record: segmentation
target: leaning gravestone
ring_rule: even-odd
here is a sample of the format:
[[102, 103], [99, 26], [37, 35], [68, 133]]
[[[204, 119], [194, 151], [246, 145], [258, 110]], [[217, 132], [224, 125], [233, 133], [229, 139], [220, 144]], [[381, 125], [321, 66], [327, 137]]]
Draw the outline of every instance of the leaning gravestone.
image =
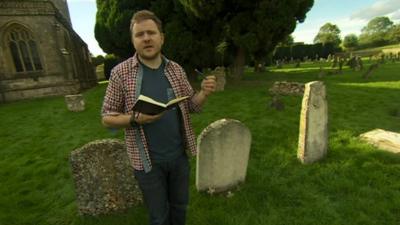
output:
[[400, 133], [397, 133], [384, 130], [380, 129], [377, 129], [364, 133], [360, 135], [360, 138], [377, 147], [383, 150], [395, 153], [400, 153]]
[[105, 139], [91, 142], [76, 150], [71, 153], [70, 160], [72, 168], [72, 173], [74, 180], [79, 213], [83, 215], [92, 215], [107, 214], [111, 212], [123, 210], [142, 201], [142, 195], [133, 174], [133, 168], [129, 161], [124, 143], [116, 139]]
[[214, 122], [204, 129], [197, 140], [197, 150], [198, 148], [196, 175], [196, 187], [198, 191], [206, 191], [213, 190], [213, 192], [221, 192], [226, 191], [245, 181], [251, 142], [251, 134], [248, 128], [239, 121], [230, 119], [222, 119]]
[[328, 140], [328, 108], [324, 83], [320, 81], [315, 81], [306, 84], [303, 99], [300, 119], [299, 142], [297, 155], [301, 162], [305, 164], [312, 163], [321, 159], [327, 154]]
[[85, 109], [85, 103], [82, 95], [81, 94], [78, 94], [74, 95], [67, 95], [66, 94], [65, 99], [67, 106], [68, 110], [74, 112], [84, 111]]

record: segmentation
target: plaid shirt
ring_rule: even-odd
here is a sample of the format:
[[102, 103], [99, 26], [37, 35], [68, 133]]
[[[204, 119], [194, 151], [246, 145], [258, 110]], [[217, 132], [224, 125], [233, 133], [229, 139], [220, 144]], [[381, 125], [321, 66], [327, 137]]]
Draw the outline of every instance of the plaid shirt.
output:
[[[102, 110], [102, 116], [124, 114], [133, 114], [132, 109], [136, 101], [139, 96], [136, 96], [136, 83], [139, 67], [139, 62], [136, 54], [112, 69], [104, 100]], [[186, 152], [196, 156], [196, 142], [194, 132], [192, 127], [189, 112], [199, 112], [202, 108], [193, 102], [193, 98], [195, 93], [188, 81], [185, 72], [181, 66], [174, 62], [165, 58], [166, 64], [164, 72], [174, 91], [175, 96], [179, 97], [184, 96], [190, 96], [189, 100], [178, 103], [182, 118], [181, 122], [183, 137], [183, 141]], [[140, 138], [142, 141], [145, 152], [145, 157], [151, 165], [148, 146], [143, 127], [139, 125], [139, 130], [131, 127], [125, 129], [125, 140], [128, 156], [133, 166], [137, 170], [144, 170], [143, 163], [140, 156], [138, 143], [136, 141], [136, 132], [140, 132]]]

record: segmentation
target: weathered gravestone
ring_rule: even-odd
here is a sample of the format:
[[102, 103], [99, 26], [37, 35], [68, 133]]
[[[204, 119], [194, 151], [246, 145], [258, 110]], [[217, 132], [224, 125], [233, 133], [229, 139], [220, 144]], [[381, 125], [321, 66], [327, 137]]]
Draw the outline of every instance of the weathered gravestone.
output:
[[304, 91], [304, 83], [294, 82], [281, 81], [277, 81], [275, 82], [274, 82], [272, 87], [269, 90], [270, 94], [273, 95], [296, 95], [300, 96], [303, 95]]
[[107, 214], [111, 212], [123, 210], [142, 201], [142, 195], [133, 174], [133, 168], [129, 161], [124, 143], [116, 139], [106, 139], [91, 142], [78, 149], [74, 150], [71, 154], [70, 159], [76, 192], [78, 209], [80, 214], [91, 215]]
[[297, 155], [301, 162], [306, 164], [315, 162], [323, 158], [327, 154], [328, 140], [328, 108], [324, 83], [320, 81], [315, 81], [306, 84], [302, 104], [300, 119], [299, 142]]
[[217, 83], [216, 86], [216, 91], [223, 91], [226, 83], [226, 78], [225, 71], [224, 67], [217, 67], [212, 71], [211, 75], [214, 75], [216, 78]]
[[197, 139], [197, 150], [198, 148], [196, 175], [196, 187], [198, 191], [204, 191], [213, 190], [213, 192], [221, 192], [226, 191], [245, 181], [251, 142], [251, 134], [248, 128], [239, 121], [230, 119], [222, 119], [212, 123], [206, 128], [203, 131]]
[[68, 110], [74, 112], [84, 111], [85, 109], [85, 103], [82, 95], [81, 94], [78, 94], [74, 95], [66, 95], [65, 97], [65, 101], [67, 105]]
[[360, 138], [377, 147], [383, 150], [395, 153], [400, 153], [400, 133], [397, 133], [384, 130], [380, 129], [377, 129], [364, 133], [360, 135]]

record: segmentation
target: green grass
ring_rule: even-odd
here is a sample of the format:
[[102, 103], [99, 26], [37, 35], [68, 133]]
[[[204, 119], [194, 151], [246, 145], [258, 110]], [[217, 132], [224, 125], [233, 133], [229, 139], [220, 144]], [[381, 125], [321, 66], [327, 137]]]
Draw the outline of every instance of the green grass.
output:
[[[281, 80], [307, 82], [317, 79], [318, 67], [313, 64], [303, 64], [296, 70], [292, 64], [281, 69], [272, 69], [268, 72], [255, 74], [247, 70], [244, 81], [239, 84], [228, 84], [225, 91], [217, 93], [210, 97], [202, 113], [193, 115], [193, 122], [197, 135], [213, 121], [223, 118], [232, 118], [242, 121], [252, 131], [252, 144], [246, 182], [239, 187], [230, 199], [223, 195], [210, 196], [196, 191], [194, 186], [195, 162], [192, 158], [191, 195], [188, 219], [188, 225], [251, 225], [326, 224], [333, 225], [352, 224], [400, 225], [400, 156], [379, 150], [359, 140], [357, 136], [376, 127], [400, 133], [400, 117], [393, 114], [393, 110], [400, 110], [400, 63], [388, 64], [383, 65], [367, 80], [361, 79], [361, 72], [352, 72], [347, 67], [341, 75], [327, 76], [322, 79], [326, 83], [329, 108], [329, 149], [327, 158], [313, 165], [302, 165], [296, 158], [301, 97], [284, 96], [285, 110], [279, 112], [268, 107], [270, 99], [268, 91], [274, 81]], [[0, 105], [0, 225], [51, 224], [99, 224], [138, 225], [147, 224], [146, 210], [140, 206], [118, 214], [94, 217], [82, 217], [77, 214], [74, 189], [68, 158], [71, 151], [93, 140], [105, 138], [123, 138], [123, 131], [112, 132], [102, 127], [100, 121], [100, 109], [106, 85], [104, 83], [84, 93], [88, 110], [78, 113], [67, 112], [63, 97], [56, 97], [18, 102]]]

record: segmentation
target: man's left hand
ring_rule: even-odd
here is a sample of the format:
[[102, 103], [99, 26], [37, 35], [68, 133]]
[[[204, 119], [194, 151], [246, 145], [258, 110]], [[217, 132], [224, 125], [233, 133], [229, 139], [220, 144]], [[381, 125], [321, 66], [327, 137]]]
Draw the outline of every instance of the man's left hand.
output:
[[210, 95], [212, 93], [216, 90], [216, 77], [214, 76], [208, 76], [202, 81], [201, 86], [201, 90], [204, 94], [206, 96]]

